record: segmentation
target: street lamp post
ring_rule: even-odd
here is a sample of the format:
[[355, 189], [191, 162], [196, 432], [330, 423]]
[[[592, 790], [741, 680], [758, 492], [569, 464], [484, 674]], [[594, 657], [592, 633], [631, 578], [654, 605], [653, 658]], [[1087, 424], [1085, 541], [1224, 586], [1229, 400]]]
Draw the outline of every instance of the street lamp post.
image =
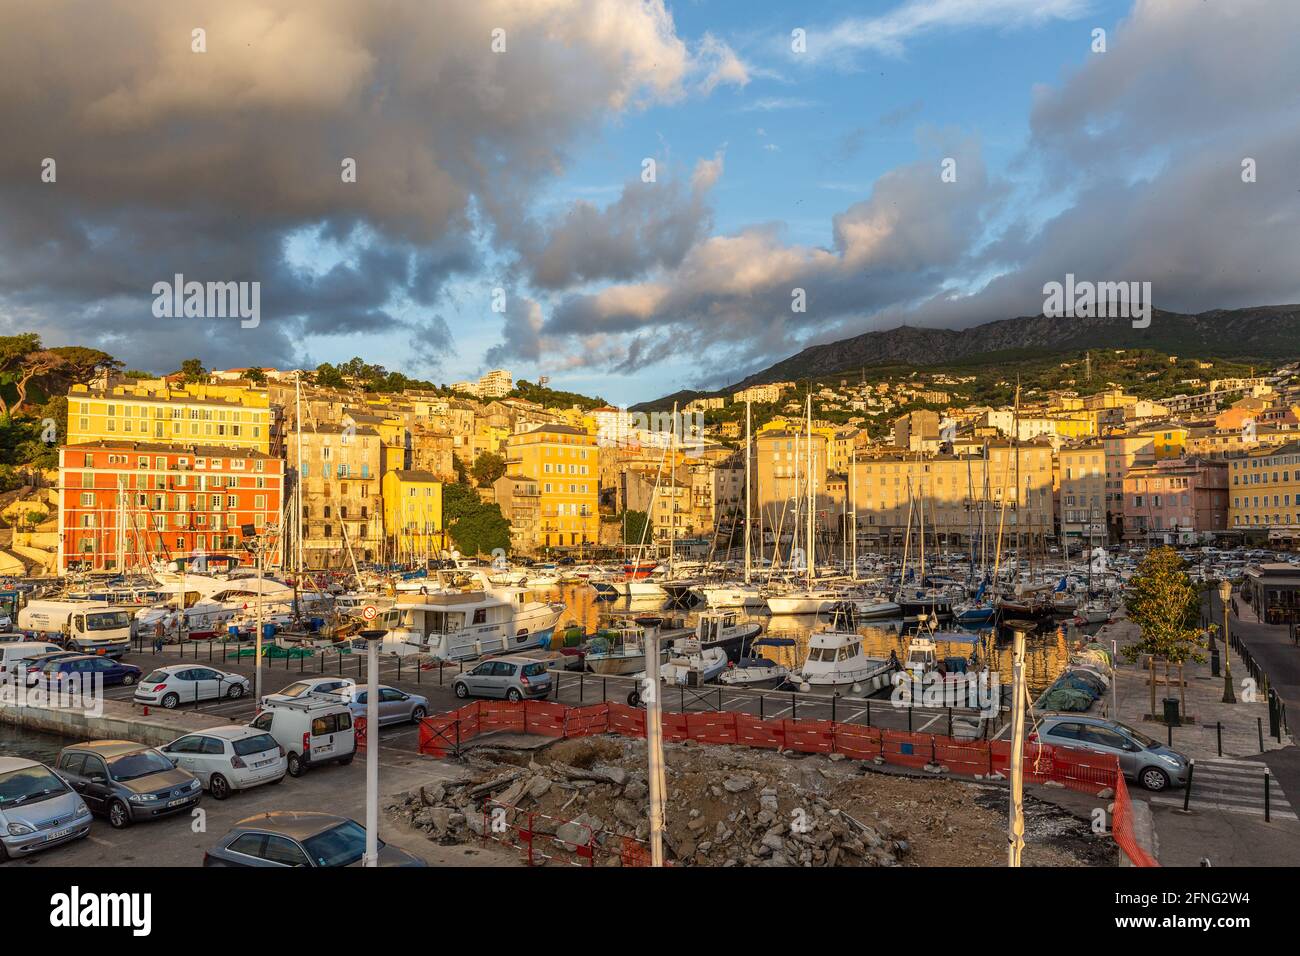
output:
[[379, 722], [378, 693], [378, 650], [380, 641], [386, 633], [385, 629], [362, 630], [359, 635], [366, 640], [368, 657], [368, 678], [366, 720], [366, 809], [365, 813], [366, 843], [364, 867], [378, 867], [378, 793], [379, 743], [378, 728]]
[[1231, 672], [1230, 653], [1229, 612], [1229, 601], [1231, 597], [1231, 585], [1228, 580], [1224, 579], [1219, 582], [1218, 589], [1223, 609], [1223, 629], [1224, 651], [1223, 655], [1224, 669], [1224, 689], [1222, 703], [1236, 703]]

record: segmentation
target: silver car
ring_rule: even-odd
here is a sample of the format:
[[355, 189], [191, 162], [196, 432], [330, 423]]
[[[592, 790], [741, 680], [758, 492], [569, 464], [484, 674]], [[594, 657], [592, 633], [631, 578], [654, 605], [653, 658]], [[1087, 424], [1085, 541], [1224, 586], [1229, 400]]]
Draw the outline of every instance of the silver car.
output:
[[504, 656], [483, 661], [470, 670], [458, 676], [453, 684], [453, 689], [457, 697], [463, 699], [473, 696], [502, 698], [515, 702], [528, 698], [545, 698], [551, 691], [552, 679], [545, 662], [530, 657], [514, 656]]
[[1187, 755], [1166, 746], [1159, 741], [1125, 724], [1105, 718], [1071, 713], [1057, 713], [1039, 717], [1038, 738], [1044, 743], [1115, 756], [1124, 775], [1152, 791], [1163, 791], [1173, 784], [1186, 785], [1189, 762]]
[[0, 860], [24, 856], [85, 837], [90, 832], [91, 814], [83, 799], [62, 778], [39, 762], [15, 757], [0, 757]]
[[[387, 685], [382, 685], [378, 688], [379, 700], [379, 726], [404, 722], [417, 723], [429, 714], [429, 703], [426, 697], [407, 693]], [[354, 686], [337, 689], [331, 693], [340, 697], [346, 702], [355, 718], [368, 717], [368, 691], [365, 685]]]

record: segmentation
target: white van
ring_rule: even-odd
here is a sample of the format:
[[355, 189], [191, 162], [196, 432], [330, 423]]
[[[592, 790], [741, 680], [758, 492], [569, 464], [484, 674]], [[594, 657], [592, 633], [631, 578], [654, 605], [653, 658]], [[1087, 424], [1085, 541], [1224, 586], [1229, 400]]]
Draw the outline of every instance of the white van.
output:
[[11, 673], [19, 662], [27, 660], [49, 653], [53, 653], [62, 650], [58, 645], [42, 641], [25, 641], [21, 642], [9, 642], [0, 644], [0, 677]]
[[295, 777], [301, 776], [310, 767], [332, 761], [347, 764], [353, 760], [356, 750], [356, 738], [351, 710], [338, 696], [308, 693], [294, 698], [266, 699], [264, 708], [248, 726], [269, 733], [285, 751], [288, 759], [288, 773]]
[[126, 609], [98, 602], [34, 600], [19, 610], [17, 629], [50, 640], [64, 640], [65, 628], [68, 636], [67, 649], [89, 654], [102, 654], [113, 657], [121, 657], [129, 649], [131, 636], [131, 612]]

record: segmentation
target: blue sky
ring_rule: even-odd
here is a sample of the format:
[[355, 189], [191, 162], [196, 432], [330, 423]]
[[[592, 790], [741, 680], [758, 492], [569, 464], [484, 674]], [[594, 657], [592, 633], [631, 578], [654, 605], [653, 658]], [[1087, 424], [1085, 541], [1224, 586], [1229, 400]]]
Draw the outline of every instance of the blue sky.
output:
[[[1300, 301], [1293, 251], [1300, 239], [1300, 59], [1293, 55], [1300, 5], [1290, 0], [888, 0], [795, 4], [715, 0], [493, 0], [447, 5], [397, 0], [375, 9], [346, 0], [191, 0], [107, 0], [87, 8], [0, 5], [0, 121], [14, 147], [0, 154], [0, 331], [39, 330], [47, 343], [98, 345], [136, 367], [167, 372], [192, 355], [217, 368], [258, 362], [284, 367], [360, 357], [434, 382], [452, 382], [496, 367], [617, 402], [637, 402], [683, 388], [718, 388], [811, 345], [905, 323], [955, 328], [1040, 312], [1044, 283], [1065, 277], [1152, 282], [1156, 307], [1189, 312]], [[260, 282], [263, 319], [253, 330], [218, 320], [154, 318], [149, 308], [153, 283], [181, 272], [189, 279]], [[57, 184], [37, 176], [49, 157], [60, 162]], [[356, 182], [340, 181], [341, 158], [356, 160]], [[645, 158], [657, 161], [656, 182], [640, 181]], [[793, 29], [806, 30], [806, 52], [791, 51]], [[944, 158], [956, 160], [956, 181], [940, 178]], [[205, 31], [206, 49], [190, 48], [196, 23]], [[1106, 52], [1093, 51], [1095, 29], [1106, 31]]]

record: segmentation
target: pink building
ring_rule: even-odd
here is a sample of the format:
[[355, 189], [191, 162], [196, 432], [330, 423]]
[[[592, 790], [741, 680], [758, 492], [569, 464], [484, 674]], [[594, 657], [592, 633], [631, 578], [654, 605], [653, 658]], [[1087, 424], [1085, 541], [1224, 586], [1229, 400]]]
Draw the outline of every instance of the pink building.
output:
[[1199, 535], [1226, 530], [1228, 519], [1228, 497], [1227, 462], [1192, 457], [1165, 460], [1130, 468], [1123, 479], [1124, 541], [1168, 544], [1193, 543]]

